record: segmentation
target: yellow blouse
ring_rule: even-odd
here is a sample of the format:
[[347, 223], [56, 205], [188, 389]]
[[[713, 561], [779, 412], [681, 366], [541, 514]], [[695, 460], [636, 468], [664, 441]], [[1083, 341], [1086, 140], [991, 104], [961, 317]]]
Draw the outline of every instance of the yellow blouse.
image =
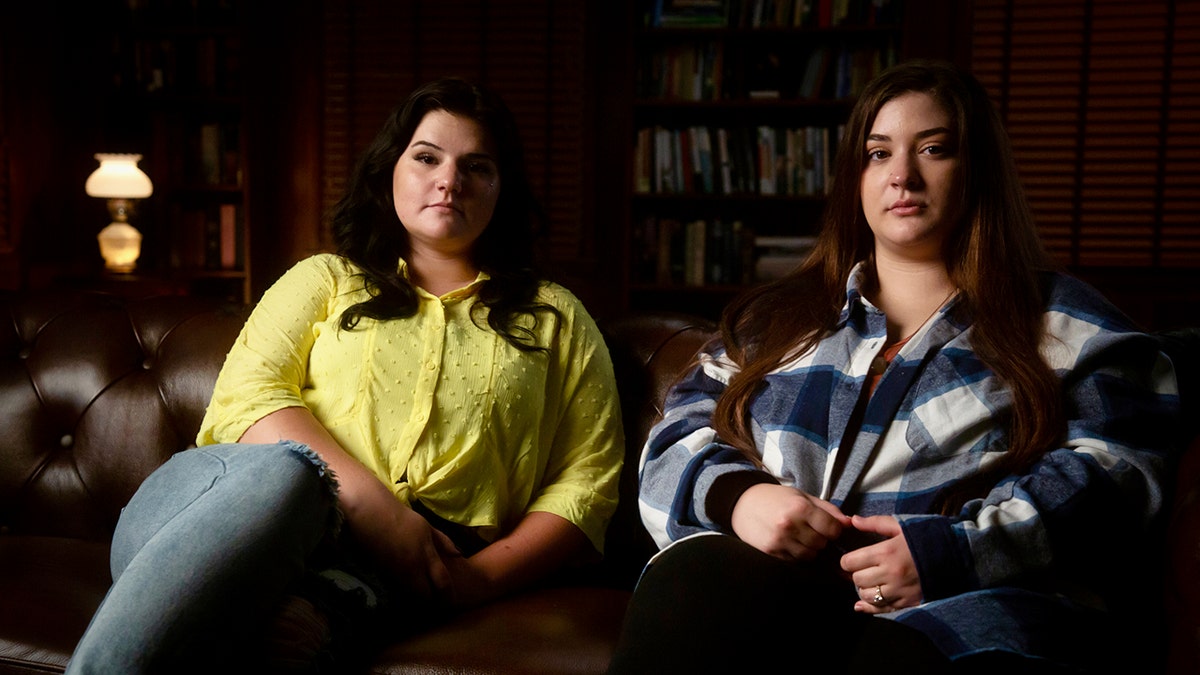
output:
[[[386, 322], [363, 319], [354, 331], [340, 330], [338, 321], [345, 308], [368, 298], [354, 265], [337, 255], [320, 254], [299, 262], [263, 295], [226, 358], [198, 436], [197, 445], [234, 442], [256, 421], [281, 408], [307, 406], [348, 453], [364, 464], [406, 504], [418, 500], [442, 518], [475, 528], [488, 541], [509, 530], [529, 511], [551, 512], [577, 525], [600, 551], [607, 522], [615, 509], [624, 442], [617, 392], [609, 353], [592, 319], [569, 290], [544, 283], [537, 299], [560, 310], [559, 318], [544, 312], [523, 321], [547, 352], [522, 352], [470, 316], [475, 290], [485, 277], [439, 298], [422, 291], [416, 315]], [[487, 318], [483, 307], [475, 317]]]

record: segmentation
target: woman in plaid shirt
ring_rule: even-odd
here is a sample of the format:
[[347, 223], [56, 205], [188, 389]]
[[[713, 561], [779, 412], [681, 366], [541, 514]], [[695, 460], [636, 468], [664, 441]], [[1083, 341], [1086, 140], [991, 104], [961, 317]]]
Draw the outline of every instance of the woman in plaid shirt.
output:
[[913, 61], [893, 68], [866, 87], [848, 122], [823, 230], [813, 255], [787, 278], [752, 290], [725, 309], [721, 336], [673, 388], [642, 455], [640, 505], [646, 527], [663, 549], [640, 580], [612, 672], [783, 669], [811, 672], [1069, 672], [1134, 663], [1153, 630], [1143, 609], [1159, 588], [1144, 588], [1163, 501], [1163, 477], [1173, 445], [1177, 397], [1173, 370], [1154, 339], [1140, 332], [1091, 287], [1055, 271], [1037, 236], [1001, 122], [980, 83], [950, 66]]

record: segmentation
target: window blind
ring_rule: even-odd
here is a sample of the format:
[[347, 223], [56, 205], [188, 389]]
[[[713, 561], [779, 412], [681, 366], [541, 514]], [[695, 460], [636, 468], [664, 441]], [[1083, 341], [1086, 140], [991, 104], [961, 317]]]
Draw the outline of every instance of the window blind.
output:
[[973, 70], [993, 95], [1006, 121], [1021, 174], [1047, 248], [1062, 262], [1074, 267], [1200, 268], [1200, 3], [1172, 0], [974, 0]]

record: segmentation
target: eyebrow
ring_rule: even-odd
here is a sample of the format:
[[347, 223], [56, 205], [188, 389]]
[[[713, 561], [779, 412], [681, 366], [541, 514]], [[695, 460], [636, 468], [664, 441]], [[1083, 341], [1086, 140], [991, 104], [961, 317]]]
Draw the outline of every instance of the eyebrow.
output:
[[[495, 158], [490, 153], [482, 152], [476, 152], [474, 153], [468, 153], [465, 158], [472, 159], [484, 159], [495, 162]], [[429, 141], [418, 140], [413, 142], [410, 147], [425, 146], [445, 153], [445, 149]]]
[[[921, 131], [916, 134], [916, 138], [922, 139], [941, 134], [952, 134], [951, 130], [947, 127], [937, 127]], [[892, 140], [890, 136], [883, 134], [868, 134], [867, 141], [888, 141]]]

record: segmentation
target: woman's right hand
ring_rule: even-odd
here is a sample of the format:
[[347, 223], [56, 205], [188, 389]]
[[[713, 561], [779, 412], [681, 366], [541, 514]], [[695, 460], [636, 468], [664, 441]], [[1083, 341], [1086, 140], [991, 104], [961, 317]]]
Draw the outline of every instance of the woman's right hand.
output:
[[451, 577], [443, 558], [460, 555], [447, 536], [435, 529], [421, 516], [396, 498], [389, 488], [340, 446], [306, 407], [291, 407], [278, 410], [265, 416], [245, 431], [239, 441], [246, 443], [270, 443], [288, 439], [304, 443], [324, 460], [337, 478], [339, 504], [345, 517], [345, 525], [358, 544], [374, 558], [384, 571], [393, 576], [397, 585], [413, 592], [416, 597], [443, 600], [449, 596]]
[[831, 503], [793, 488], [771, 483], [763, 483], [751, 487], [745, 491], [735, 504], [732, 514], [731, 524], [735, 534], [745, 542], [770, 555], [786, 560], [812, 560], [832, 540], [836, 539], [850, 523], [850, 519]]
[[446, 535], [433, 527], [418, 513], [392, 496], [389, 492], [383, 491], [378, 503], [370, 506], [359, 503], [360, 513], [372, 515], [348, 519], [348, 524], [357, 543], [364, 548], [393, 579], [394, 583], [420, 598], [448, 601], [452, 582], [446, 559], [462, 555]]

